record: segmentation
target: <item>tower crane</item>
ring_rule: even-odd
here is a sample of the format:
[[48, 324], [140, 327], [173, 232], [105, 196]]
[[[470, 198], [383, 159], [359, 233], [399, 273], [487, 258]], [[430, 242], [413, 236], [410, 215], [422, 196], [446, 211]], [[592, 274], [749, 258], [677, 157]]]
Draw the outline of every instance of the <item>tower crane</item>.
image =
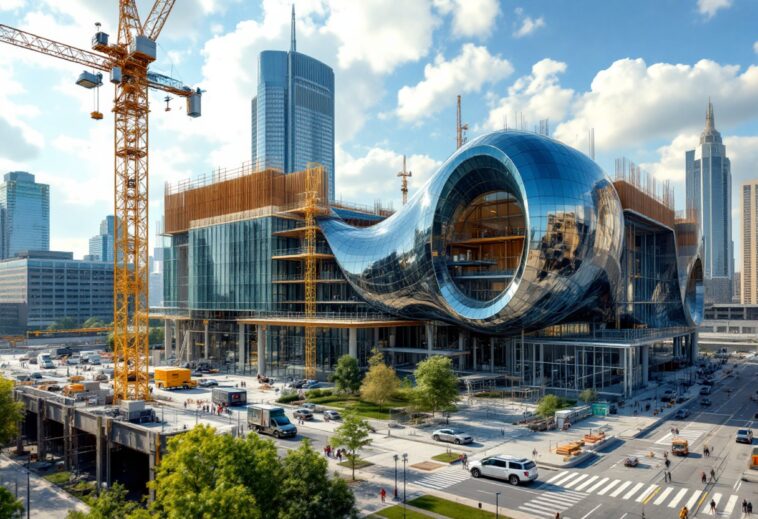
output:
[[85, 50], [0, 24], [0, 41], [78, 64], [99, 72], [83, 71], [76, 83], [86, 88], [98, 88], [102, 83], [102, 72], [108, 73], [115, 89], [113, 106], [114, 122], [114, 212], [115, 216], [114, 273], [114, 401], [134, 399], [149, 400], [148, 369], [148, 119], [149, 108], [148, 91], [152, 88], [187, 100], [187, 116], [198, 117], [201, 113], [201, 89], [193, 90], [176, 80], [150, 71], [149, 66], [156, 58], [156, 42], [176, 0], [156, 0], [145, 21], [141, 21], [135, 0], [119, 0], [119, 17], [117, 41], [109, 44], [109, 35], [98, 29], [92, 40], [92, 50]]
[[457, 102], [456, 125], [456, 149], [460, 148], [467, 141], [466, 133], [469, 129], [469, 125], [466, 123], [462, 123], [461, 104], [461, 95], [457, 95]]
[[402, 196], [402, 202], [404, 206], [407, 203], [408, 191], [408, 178], [412, 176], [412, 172], [406, 170], [406, 157], [407, 156], [403, 155], [403, 170], [399, 172], [395, 175], [402, 178], [401, 188]]

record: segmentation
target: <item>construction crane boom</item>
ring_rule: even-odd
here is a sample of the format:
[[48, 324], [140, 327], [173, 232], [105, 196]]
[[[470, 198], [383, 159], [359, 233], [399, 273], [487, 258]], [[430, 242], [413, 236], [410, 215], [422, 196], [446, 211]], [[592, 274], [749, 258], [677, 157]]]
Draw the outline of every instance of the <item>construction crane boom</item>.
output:
[[461, 102], [461, 97], [459, 94], [457, 97], [456, 130], [456, 149], [460, 148], [466, 141], [466, 132], [469, 128], [468, 124], [462, 123]]
[[404, 206], [407, 203], [408, 189], [408, 178], [412, 176], [412, 171], [407, 171], [406, 164], [406, 157], [407, 156], [403, 155], [403, 167], [402, 171], [398, 172], [397, 176], [402, 178], [401, 188], [402, 196], [402, 202]]
[[[174, 0], [156, 0], [143, 27], [135, 0], [119, 0], [119, 20], [117, 42], [109, 45], [107, 34], [98, 30], [92, 41], [94, 53], [0, 24], [0, 41], [69, 61], [97, 70], [110, 72], [115, 88], [113, 111], [114, 115], [114, 213], [115, 217], [114, 272], [114, 400], [150, 399], [148, 368], [148, 234], [148, 92], [150, 88], [168, 92], [188, 99], [187, 116], [200, 117], [200, 89], [194, 90], [168, 77], [148, 71], [149, 66], [156, 58], [156, 37], [160, 32], [174, 4]], [[102, 76], [84, 72], [77, 83], [87, 88], [100, 87]], [[93, 111], [93, 118], [102, 118], [102, 114]]]

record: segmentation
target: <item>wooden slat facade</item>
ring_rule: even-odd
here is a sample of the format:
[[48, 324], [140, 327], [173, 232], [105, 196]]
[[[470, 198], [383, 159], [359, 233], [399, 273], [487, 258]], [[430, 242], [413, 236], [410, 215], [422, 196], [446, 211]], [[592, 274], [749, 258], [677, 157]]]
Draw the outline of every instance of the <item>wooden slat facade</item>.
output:
[[631, 184], [623, 180], [615, 180], [614, 185], [619, 196], [623, 209], [631, 210], [669, 227], [673, 229], [675, 221], [675, 211], [653, 197]]

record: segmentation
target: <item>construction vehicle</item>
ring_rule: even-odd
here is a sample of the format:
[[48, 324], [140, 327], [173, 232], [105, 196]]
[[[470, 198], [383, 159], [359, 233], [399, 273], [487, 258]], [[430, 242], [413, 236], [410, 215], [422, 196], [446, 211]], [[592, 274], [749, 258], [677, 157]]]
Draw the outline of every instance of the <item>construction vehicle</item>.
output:
[[297, 429], [288, 419], [283, 408], [266, 404], [256, 404], [248, 407], [248, 428], [260, 433], [270, 434], [277, 438], [291, 437], [295, 437], [297, 433]]
[[191, 370], [186, 368], [174, 367], [156, 367], [154, 373], [154, 379], [157, 388], [170, 390], [177, 389], [188, 389], [197, 387], [197, 381], [191, 378]]
[[75, 397], [77, 394], [85, 392], [85, 385], [81, 383], [74, 383], [68, 384], [63, 388], [63, 395], [69, 397]]
[[682, 456], [687, 456], [689, 453], [688, 440], [682, 437], [673, 437], [671, 450], [672, 454]]
[[[99, 23], [92, 41], [92, 51], [81, 49], [0, 24], [0, 41], [85, 66], [87, 70], [75, 82], [88, 90], [102, 86], [103, 71], [107, 73], [114, 88], [114, 205], [115, 209], [114, 272], [114, 400], [146, 400], [150, 398], [148, 362], [149, 355], [148, 274], [148, 177], [149, 152], [148, 141], [149, 88], [156, 89], [187, 100], [186, 115], [198, 118], [201, 114], [201, 90], [189, 88], [175, 79], [149, 71], [149, 65], [156, 60], [157, 40], [176, 0], [156, 0], [146, 20], [141, 22], [136, 0], [119, 0], [119, 19], [117, 41], [110, 44], [108, 34], [100, 30]], [[103, 119], [97, 106], [91, 115], [94, 120]]]

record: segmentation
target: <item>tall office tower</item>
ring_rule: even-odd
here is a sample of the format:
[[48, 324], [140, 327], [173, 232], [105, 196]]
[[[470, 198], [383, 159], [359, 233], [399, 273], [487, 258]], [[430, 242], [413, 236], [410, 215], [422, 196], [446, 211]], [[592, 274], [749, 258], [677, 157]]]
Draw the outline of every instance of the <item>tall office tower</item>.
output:
[[752, 180], [741, 185], [741, 215], [742, 249], [741, 292], [740, 304], [758, 304], [758, 281], [756, 277], [758, 270], [758, 180]]
[[730, 164], [720, 133], [716, 130], [713, 107], [709, 99], [706, 117], [706, 125], [701, 135], [699, 146], [695, 149], [686, 152], [686, 205], [688, 210], [693, 210], [697, 212], [703, 234], [704, 246], [703, 260], [704, 270], [705, 304], [724, 303], [731, 302], [733, 267], [733, 251], [731, 213], [731, 179]]
[[4, 174], [4, 180], [0, 185], [0, 231], [1, 237], [0, 258], [10, 258], [23, 251], [49, 251], [49, 222], [50, 218], [49, 185], [36, 183], [34, 175], [26, 172], [17, 171]]
[[114, 248], [115, 216], [109, 215], [100, 223], [100, 230], [99, 234], [89, 239], [89, 257], [94, 261], [113, 262], [114, 258]]
[[332, 68], [317, 60], [296, 51], [295, 24], [295, 14], [293, 5], [291, 27], [291, 47], [289, 52], [279, 51], [264, 51], [259, 54], [257, 95], [252, 100], [252, 161], [259, 169], [272, 168], [289, 173], [305, 169], [310, 161], [324, 165], [328, 173], [329, 199], [334, 200], [334, 73]]

